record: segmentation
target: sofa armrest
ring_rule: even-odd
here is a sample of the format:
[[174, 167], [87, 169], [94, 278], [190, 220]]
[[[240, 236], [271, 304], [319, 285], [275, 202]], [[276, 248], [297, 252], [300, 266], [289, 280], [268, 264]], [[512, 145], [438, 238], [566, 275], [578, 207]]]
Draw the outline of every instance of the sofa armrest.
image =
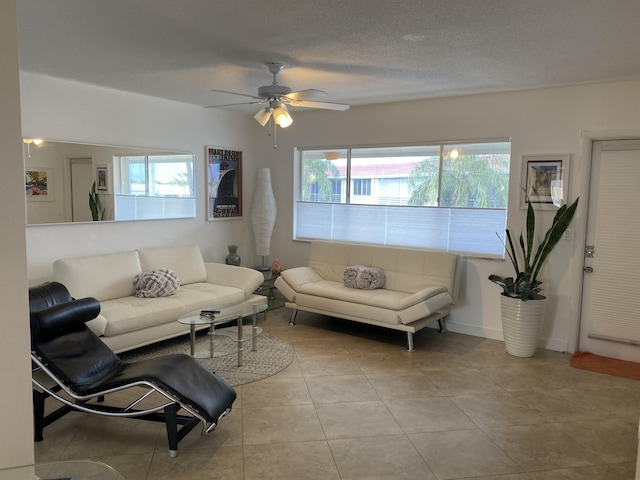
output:
[[238, 288], [244, 291], [246, 300], [264, 281], [264, 277], [262, 273], [256, 270], [250, 268], [217, 263], [205, 262], [205, 267], [207, 274], [207, 283], [229, 286]]
[[446, 287], [442, 286], [435, 286], [431, 287], [425, 288], [406, 297], [396, 304], [395, 307], [398, 309], [403, 309], [407, 308], [441, 294], [448, 294], [449, 302], [450, 304], [453, 300]]
[[309, 267], [297, 267], [283, 271], [276, 280], [274, 284], [278, 291], [286, 297], [289, 302], [295, 302], [296, 293], [304, 284], [315, 283], [324, 279], [313, 269]]
[[298, 267], [286, 270], [281, 273], [281, 276], [292, 289], [298, 291], [302, 285], [310, 283], [315, 283], [324, 279], [313, 268], [304, 266], [306, 267]]

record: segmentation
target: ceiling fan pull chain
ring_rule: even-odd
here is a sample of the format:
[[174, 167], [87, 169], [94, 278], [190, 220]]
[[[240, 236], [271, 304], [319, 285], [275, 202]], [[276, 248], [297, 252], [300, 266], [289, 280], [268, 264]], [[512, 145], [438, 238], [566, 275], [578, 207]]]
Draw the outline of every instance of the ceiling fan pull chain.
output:
[[273, 125], [274, 137], [274, 149], [277, 149], [277, 125], [276, 127], [275, 122], [273, 119], [273, 115], [271, 119]]

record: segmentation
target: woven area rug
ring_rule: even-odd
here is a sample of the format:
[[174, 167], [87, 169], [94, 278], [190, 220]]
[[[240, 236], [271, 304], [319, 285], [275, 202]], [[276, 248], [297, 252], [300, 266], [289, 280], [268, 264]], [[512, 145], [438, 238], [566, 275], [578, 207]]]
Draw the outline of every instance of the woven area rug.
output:
[[[257, 338], [257, 351], [251, 351], [251, 341], [244, 344], [242, 368], [237, 366], [238, 355], [234, 353], [214, 358], [197, 358], [203, 365], [223, 378], [233, 386], [237, 386], [257, 381], [273, 375], [283, 370], [290, 365], [294, 357], [294, 352], [292, 347], [277, 337], [263, 332]], [[180, 337], [119, 354], [122, 359], [129, 362], [174, 353], [190, 354], [190, 344], [188, 335]], [[209, 340], [207, 335], [201, 333], [197, 336], [196, 347], [196, 357], [206, 356], [209, 351]], [[216, 348], [232, 351], [235, 349], [235, 343], [232, 339], [225, 337], [219, 337], [216, 341]]]
[[575, 352], [570, 359], [570, 366], [577, 368], [636, 380], [640, 380], [640, 363], [621, 360], [600, 356], [586, 352]]

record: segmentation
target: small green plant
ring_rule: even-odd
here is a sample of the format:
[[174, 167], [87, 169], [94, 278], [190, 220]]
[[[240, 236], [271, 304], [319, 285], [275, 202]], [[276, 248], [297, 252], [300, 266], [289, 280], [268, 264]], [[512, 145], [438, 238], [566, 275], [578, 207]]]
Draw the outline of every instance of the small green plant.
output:
[[101, 206], [99, 197], [96, 191], [96, 182], [94, 181], [91, 189], [89, 193], [89, 205], [91, 212], [93, 221], [103, 221], [105, 213], [105, 209]]
[[542, 281], [536, 280], [543, 264], [549, 254], [561, 238], [569, 226], [576, 211], [579, 199], [569, 206], [564, 205], [559, 208], [554, 218], [553, 223], [538, 246], [534, 255], [535, 217], [535, 212], [530, 202], [528, 202], [526, 228], [525, 232], [526, 242], [522, 232], [519, 238], [520, 253], [522, 258], [523, 269], [521, 271], [516, 250], [513, 243], [510, 231], [506, 228], [506, 237], [508, 244], [506, 250], [515, 270], [515, 277], [504, 277], [497, 275], [491, 275], [487, 278], [503, 288], [502, 295], [518, 298], [524, 301], [542, 299], [547, 298], [540, 293]]

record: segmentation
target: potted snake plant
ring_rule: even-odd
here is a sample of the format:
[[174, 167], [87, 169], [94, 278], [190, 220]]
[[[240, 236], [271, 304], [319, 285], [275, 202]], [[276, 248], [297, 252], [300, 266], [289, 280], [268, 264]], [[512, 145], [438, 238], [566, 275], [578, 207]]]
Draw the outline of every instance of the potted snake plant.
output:
[[510, 231], [506, 229], [506, 250], [514, 269], [514, 276], [506, 277], [491, 274], [488, 279], [502, 287], [501, 300], [501, 315], [506, 349], [509, 354], [520, 357], [530, 357], [535, 353], [544, 317], [546, 298], [541, 292], [542, 283], [538, 278], [541, 269], [548, 256], [569, 227], [577, 208], [579, 199], [569, 206], [563, 204], [557, 211], [551, 226], [540, 243], [535, 247], [535, 231], [536, 221], [534, 209], [528, 201], [525, 232], [520, 234], [517, 251], [514, 245]]
[[94, 181], [92, 185], [91, 189], [89, 193], [89, 205], [91, 212], [93, 221], [102, 221], [104, 218], [105, 210], [102, 206], [97, 192], [96, 191], [96, 182]]

